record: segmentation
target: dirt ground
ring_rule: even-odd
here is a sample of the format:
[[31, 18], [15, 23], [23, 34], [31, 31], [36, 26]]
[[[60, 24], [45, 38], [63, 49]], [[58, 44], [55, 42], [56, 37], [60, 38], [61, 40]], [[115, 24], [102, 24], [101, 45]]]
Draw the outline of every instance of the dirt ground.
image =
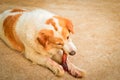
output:
[[14, 8], [18, 7], [33, 8], [42, 8], [48, 10], [52, 12], [70, 19], [73, 23], [74, 24], [75, 34], [71, 36], [78, 49], [77, 53], [74, 57], [69, 57], [71, 62], [80, 68], [86, 71], [86, 75], [85, 78], [79, 79], [74, 78], [67, 73], [62, 77], [57, 77], [49, 70], [45, 68], [38, 65], [32, 63], [26, 59], [25, 59], [23, 55], [17, 52], [12, 50], [9, 48], [0, 40], [0, 80], [120, 80], [120, 0], [0, 0], [0, 12], [4, 11], [6, 9]]

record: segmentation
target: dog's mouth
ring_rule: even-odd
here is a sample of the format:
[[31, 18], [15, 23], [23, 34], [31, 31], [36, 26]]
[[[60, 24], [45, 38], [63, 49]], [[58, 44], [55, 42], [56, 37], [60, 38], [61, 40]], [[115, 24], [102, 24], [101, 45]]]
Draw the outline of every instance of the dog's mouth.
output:
[[67, 55], [72, 55], [72, 57], [75, 53], [75, 51], [72, 51], [68, 53], [63, 49], [61, 49], [62, 53], [62, 63], [61, 64], [64, 70], [67, 71], [68, 71], [67, 59]]

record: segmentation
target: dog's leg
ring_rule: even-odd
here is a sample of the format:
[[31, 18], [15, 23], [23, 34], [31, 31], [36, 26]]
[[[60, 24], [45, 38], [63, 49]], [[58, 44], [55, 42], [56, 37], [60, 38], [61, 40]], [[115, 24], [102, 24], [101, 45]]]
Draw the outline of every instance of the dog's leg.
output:
[[85, 71], [81, 70], [74, 65], [68, 60], [67, 59], [68, 69], [68, 73], [75, 77], [80, 78], [84, 77], [84, 72]]
[[[75, 77], [80, 78], [84, 77], [84, 71], [79, 69], [68, 60], [67, 61], [68, 69], [68, 73]], [[60, 64], [62, 63], [62, 54], [60, 53], [61, 54], [57, 54], [53, 56], [53, 59]]]
[[25, 57], [38, 64], [46, 67], [53, 71], [54, 74], [58, 76], [62, 76], [64, 73], [64, 71], [61, 65], [60, 65], [54, 61], [52, 60], [48, 57], [41, 55], [30, 48], [29, 48], [27, 49], [26, 49], [25, 53]]

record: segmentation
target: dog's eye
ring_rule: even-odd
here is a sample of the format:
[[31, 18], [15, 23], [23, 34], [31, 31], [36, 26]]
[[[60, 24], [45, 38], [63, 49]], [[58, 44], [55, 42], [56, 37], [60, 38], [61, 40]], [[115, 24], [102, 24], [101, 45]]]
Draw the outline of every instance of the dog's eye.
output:
[[58, 45], [64, 45], [62, 43], [58, 42], [55, 43]]
[[55, 44], [60, 45], [62, 44], [58, 42]]
[[69, 39], [69, 36], [67, 36], [67, 39]]

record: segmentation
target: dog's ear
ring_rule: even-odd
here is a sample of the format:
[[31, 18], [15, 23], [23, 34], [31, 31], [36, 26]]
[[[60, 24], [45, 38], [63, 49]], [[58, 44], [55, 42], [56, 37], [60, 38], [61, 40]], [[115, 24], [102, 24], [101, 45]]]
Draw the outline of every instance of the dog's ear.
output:
[[38, 42], [44, 47], [46, 47], [48, 45], [49, 41], [49, 40], [53, 35], [53, 31], [52, 30], [44, 29], [40, 31], [37, 38]]
[[66, 26], [69, 31], [69, 32], [74, 33], [73, 26], [72, 22], [70, 20], [66, 19]]
[[69, 32], [74, 33], [73, 26], [72, 22], [69, 20], [65, 18], [58, 16], [53, 16], [58, 19], [60, 26], [65, 27], [67, 28]]

